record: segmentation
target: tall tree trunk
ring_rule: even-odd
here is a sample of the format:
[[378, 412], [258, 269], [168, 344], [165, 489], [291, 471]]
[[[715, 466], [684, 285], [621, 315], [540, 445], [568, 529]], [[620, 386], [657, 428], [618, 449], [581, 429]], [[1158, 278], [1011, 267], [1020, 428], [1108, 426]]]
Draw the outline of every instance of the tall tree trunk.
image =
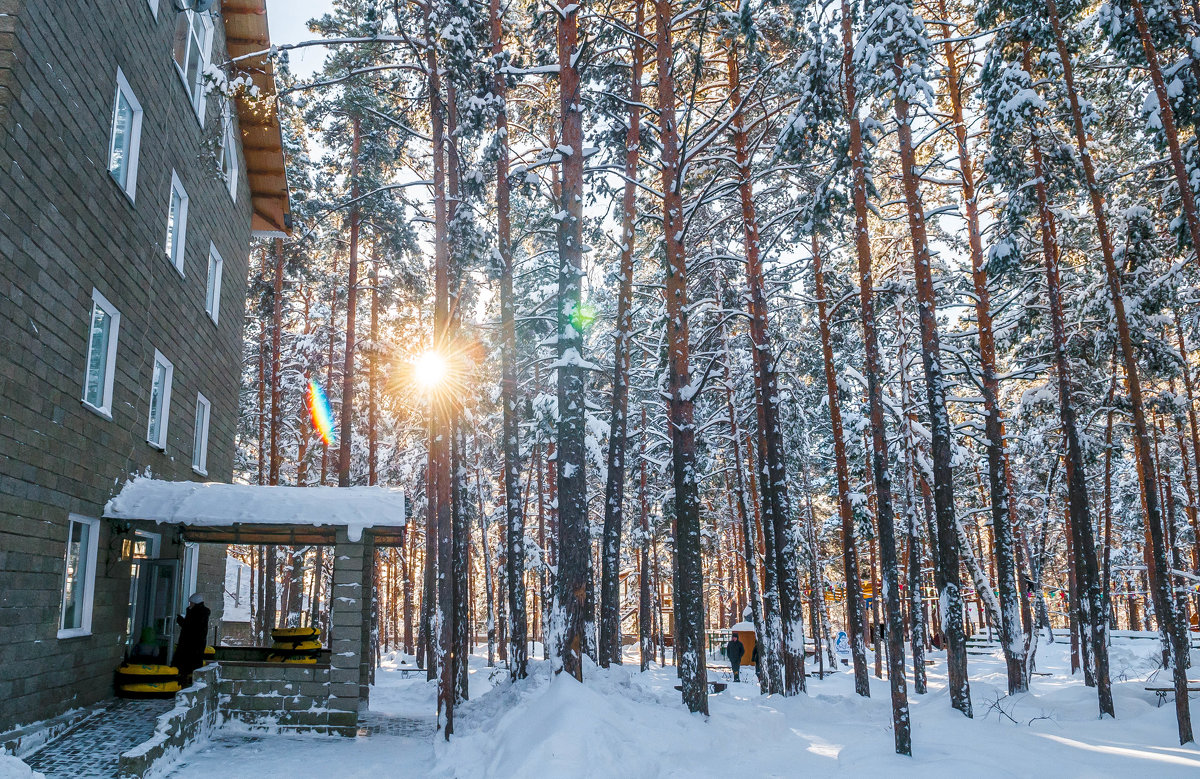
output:
[[558, 413], [557, 432], [558, 562], [552, 630], [558, 662], [564, 671], [582, 680], [588, 594], [588, 575], [591, 546], [587, 525], [585, 441], [585, 406], [586, 366], [583, 360], [583, 321], [580, 277], [582, 273], [583, 167], [582, 101], [578, 68], [578, 3], [561, 0], [558, 7], [557, 46], [559, 62], [561, 141], [557, 148], [562, 161], [561, 210], [565, 215], [558, 226], [558, 243], [557, 386]]
[[[962, 602], [954, 498], [952, 427], [946, 406], [945, 386], [936, 316], [936, 297], [931, 266], [932, 258], [928, 242], [907, 100], [898, 91], [893, 104], [902, 169], [902, 178], [911, 241], [923, 369], [927, 396], [931, 438], [930, 448], [938, 540], [937, 552], [944, 572], [940, 599], [944, 606], [942, 617], [946, 646], [951, 704], [967, 716], [973, 716], [967, 671], [966, 636], [962, 621]], [[898, 594], [888, 582], [885, 587], [894, 594], [895, 606], [888, 602], [889, 646], [894, 640], [902, 654], [902, 636], [890, 636], [892, 629], [902, 630]], [[881, 564], [885, 574], [895, 567], [894, 540], [890, 556], [881, 522]], [[897, 83], [903, 83], [904, 57], [898, 53], [893, 60], [893, 74]], [[889, 677], [896, 661], [889, 650]], [[904, 668], [902, 657], [897, 667]], [[893, 678], [893, 696], [896, 682]]]
[[[1056, 234], [1043, 175], [1043, 164], [1038, 131], [1034, 126], [1030, 145], [1034, 168], [1035, 188], [1039, 209], [1044, 260], [1047, 279], [1047, 294], [1050, 310], [1062, 425], [1067, 449], [1065, 462], [1068, 493], [1068, 504], [1073, 535], [1072, 544], [1077, 556], [1084, 564], [1078, 569], [1088, 580], [1079, 583], [1081, 592], [1081, 608], [1086, 609], [1081, 618], [1092, 644], [1099, 703], [1101, 714], [1113, 715], [1113, 709], [1101, 615], [1103, 604], [1095, 556], [1086, 477], [1081, 444], [1071, 392], [1071, 379], [1067, 362], [1065, 326], [1062, 305]], [[1069, 53], [1062, 52], [1068, 83], [1068, 91], [1073, 92]], [[1032, 56], [1027, 43], [1023, 53], [1025, 70], [1030, 72]], [[1057, 19], [1052, 0], [1047, 0], [1052, 19]]]
[[378, 245], [372, 245], [372, 263], [369, 273], [369, 283], [371, 287], [370, 330], [370, 348], [368, 366], [368, 486], [378, 485], [378, 446], [379, 442], [378, 419], [379, 365], [379, 300]]
[[624, 495], [625, 490], [632, 299], [638, 165], [640, 140], [641, 90], [644, 50], [641, 38], [644, 20], [643, 0], [635, 0], [635, 21], [630, 43], [632, 54], [628, 108], [628, 126], [625, 138], [624, 188], [622, 200], [622, 230], [610, 423], [602, 555], [599, 655], [602, 667], [621, 662], [619, 577]]
[[641, 535], [640, 539], [639, 572], [639, 610], [638, 614], [640, 670], [645, 672], [654, 658], [651, 627], [650, 550], [649, 504], [646, 492], [647, 484], [647, 469], [645, 457], [646, 427], [646, 415], [644, 406], [641, 411], [642, 431], [640, 446], [639, 510]]
[[[436, 538], [436, 599], [431, 605], [430, 636], [435, 638], [435, 652], [430, 667], [437, 669], [439, 714], [445, 715], [443, 731], [447, 741], [453, 732], [456, 679], [454, 653], [456, 609], [454, 565], [452, 442], [455, 436], [454, 414], [448, 399], [435, 394], [431, 399], [431, 407], [429, 495], [434, 532], [427, 537], [427, 545]], [[449, 210], [447, 201], [446, 166], [447, 141], [439, 64], [435, 46], [426, 47], [426, 75], [429, 91], [434, 181], [434, 349], [447, 352], [452, 342], [452, 322], [450, 298], [450, 262], [448, 236]], [[424, 19], [427, 41], [435, 40], [430, 8], [426, 6]], [[431, 553], [427, 565], [435, 564]]]
[[[880, 544], [883, 555], [882, 565], [889, 624], [888, 648], [895, 748], [898, 754], [911, 755], [911, 738], [903, 660], [903, 629], [901, 623], [894, 532], [893, 512], [888, 464], [887, 441], [885, 436], [881, 380], [882, 372], [875, 318], [873, 273], [868, 222], [866, 167], [854, 76], [852, 16], [848, 0], [841, 1], [845, 106], [850, 128], [850, 149], [860, 294], [860, 311], [865, 352], [865, 362], [872, 441], [872, 469], [877, 497], [877, 518]], [[960, 709], [963, 690], [952, 690], [952, 700]]]
[[780, 649], [786, 696], [805, 691], [804, 650], [804, 625], [800, 583], [788, 491], [782, 425], [779, 410], [779, 389], [774, 354], [770, 346], [768, 311], [758, 227], [753, 195], [749, 146], [744, 120], [736, 45], [729, 43], [726, 53], [730, 101], [735, 113], [730, 123], [734, 144], [742, 219], [748, 291], [749, 327], [754, 364], [759, 436], [764, 439], [765, 446], [760, 445], [760, 482], [764, 511], [764, 533], [769, 528], [774, 537], [776, 574], [782, 629]]
[[502, 348], [502, 376], [501, 380], [503, 473], [505, 500], [505, 575], [510, 631], [510, 675], [513, 681], [527, 676], [527, 627], [525, 581], [524, 515], [521, 507], [520, 486], [521, 457], [520, 452], [515, 304], [513, 289], [513, 263], [510, 218], [510, 193], [506, 77], [500, 69], [507, 61], [504, 51], [501, 9], [499, 0], [490, 0], [492, 52], [497, 61], [492, 87], [501, 105], [496, 118], [497, 150], [497, 180], [496, 187], [497, 239], [501, 263], [500, 290]]
[[[999, 596], [1001, 641], [1006, 662], [1009, 695], [1027, 690], [1024, 678], [1024, 639], [1020, 631], [1020, 593], [1016, 583], [1012, 527], [1009, 523], [1008, 462], [1004, 450], [1004, 422], [998, 400], [999, 386], [986, 265], [982, 244], [974, 166], [968, 145], [968, 133], [962, 105], [963, 79], [950, 27], [943, 25], [941, 29], [942, 43], [947, 65], [946, 84], [950, 97], [970, 250], [985, 413], [985, 429], [989, 491], [997, 584]], [[948, 18], [946, 0], [939, 0], [940, 17]]]
[[870, 695], [866, 650], [865, 617], [862, 608], [862, 590], [858, 559], [855, 523], [850, 498], [849, 466], [841, 413], [837, 376], [834, 365], [827, 292], [823, 267], [823, 256], [817, 235], [812, 235], [812, 254], [819, 327], [831, 428], [834, 446], [835, 471], [838, 495], [838, 509], [842, 530], [843, 567], [846, 586], [845, 595], [846, 624], [851, 643], [856, 693], [866, 698]]
[[359, 116], [354, 116], [352, 123], [352, 135], [350, 179], [352, 203], [350, 213], [349, 264], [347, 278], [347, 317], [345, 331], [345, 339], [338, 465], [338, 487], [349, 487], [351, 480], [351, 448], [353, 433], [354, 395], [358, 266], [358, 248], [360, 215], [358, 201], [359, 155], [361, 130]]
[[273, 274], [273, 304], [271, 346], [271, 402], [269, 463], [268, 484], [279, 485], [280, 469], [279, 438], [282, 425], [282, 407], [281, 346], [283, 282], [283, 271], [284, 267], [282, 238], [276, 238], [273, 242], [275, 260]]
[[[1153, 536], [1161, 536], [1161, 509], [1157, 499], [1157, 476], [1149, 451], [1149, 441], [1137, 361], [1126, 316], [1119, 272], [1116, 266], [1102, 193], [1097, 181], [1090, 153], [1078, 95], [1075, 85], [1071, 55], [1066, 46], [1055, 0], [1047, 0], [1047, 8], [1063, 70], [1066, 93], [1070, 103], [1072, 124], [1098, 233], [1125, 366], [1127, 390], [1133, 413], [1135, 435], [1140, 444], [1138, 454], [1142, 464], [1143, 490], [1146, 496], [1147, 522], [1151, 527], [1156, 561], [1166, 563], [1166, 549]], [[1106, 637], [1101, 618], [1104, 603], [1097, 570], [1091, 524], [1078, 528], [1079, 540], [1078, 549], [1088, 551], [1082, 558], [1089, 578], [1087, 596], [1091, 622], [1089, 626], [1101, 712], [1113, 715]], [[1165, 564], [1158, 568], [1164, 573], [1155, 589], [1160, 592], [1168, 611], [1162, 612], [1174, 634], [1176, 649], [1181, 650], [1184, 661], [1176, 663], [1175, 678], [1177, 697], [1183, 697], [1176, 705], [1181, 744], [1193, 740], [1186, 689], [1186, 670], [1187, 644], [1186, 625], [1177, 624], [1169, 572]], [[1200, 227], [1193, 227], [1193, 238], [1200, 241]], [[1154, 534], [1153, 527], [1159, 527], [1159, 534]]]
[[676, 117], [676, 100], [673, 67], [672, 0], [655, 0], [656, 50], [659, 90], [664, 239], [666, 260], [666, 294], [668, 365], [668, 416], [672, 446], [677, 587], [674, 600], [675, 616], [675, 647], [682, 683], [682, 698], [689, 711], [708, 714], [708, 689], [704, 642], [703, 583], [699, 496], [697, 483], [694, 415], [689, 358], [689, 310], [687, 258], [683, 241], [684, 229], [680, 143]]

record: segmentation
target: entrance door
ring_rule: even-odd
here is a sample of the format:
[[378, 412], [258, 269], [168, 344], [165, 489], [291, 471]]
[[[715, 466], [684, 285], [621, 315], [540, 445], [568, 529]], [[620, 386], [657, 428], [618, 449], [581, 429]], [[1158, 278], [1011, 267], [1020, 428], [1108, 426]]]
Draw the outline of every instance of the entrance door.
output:
[[168, 660], [173, 643], [177, 600], [178, 560], [148, 560], [141, 566], [145, 584], [141, 625], [153, 629], [155, 642], [162, 650], [162, 659]]
[[140, 560], [135, 571], [133, 584], [136, 594], [131, 603], [133, 632], [133, 654], [145, 661], [151, 659], [164, 664], [168, 662], [173, 644], [177, 596], [178, 561], [171, 559], [155, 560]]

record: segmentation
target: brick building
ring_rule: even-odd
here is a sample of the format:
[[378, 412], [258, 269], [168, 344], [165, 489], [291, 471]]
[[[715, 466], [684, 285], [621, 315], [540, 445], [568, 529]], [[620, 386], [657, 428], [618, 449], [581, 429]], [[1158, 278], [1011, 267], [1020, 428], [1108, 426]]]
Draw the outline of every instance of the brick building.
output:
[[196, 0], [86, 0], [70, 3], [0, 0], [0, 734], [111, 696], [113, 673], [132, 644], [151, 635], [166, 654], [172, 641], [173, 619], [193, 590], [202, 591], [219, 625], [224, 569], [223, 547], [184, 543], [177, 528], [101, 519], [105, 503], [135, 473], [173, 480], [229, 481], [232, 477], [248, 256], [252, 235], [283, 235], [290, 221], [271, 66], [263, 57], [240, 60], [236, 66], [259, 87], [257, 98], [227, 96], [211, 88], [210, 67], [268, 47], [264, 0], [226, 0], [196, 14]]

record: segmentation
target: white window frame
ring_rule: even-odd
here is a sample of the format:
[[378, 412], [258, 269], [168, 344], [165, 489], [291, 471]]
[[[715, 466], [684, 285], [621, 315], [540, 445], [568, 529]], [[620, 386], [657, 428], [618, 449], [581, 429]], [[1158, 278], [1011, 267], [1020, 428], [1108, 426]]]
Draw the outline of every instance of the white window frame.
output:
[[[236, 201], [239, 172], [237, 153], [237, 139], [234, 131], [233, 114], [228, 98], [222, 107], [222, 135], [218, 159], [218, 168], [227, 185], [228, 192], [232, 200]], [[227, 160], [227, 155], [231, 155], [228, 175], [225, 171], [225, 164]]]
[[[110, 420], [111, 416], [112, 399], [120, 318], [120, 312], [94, 287], [92, 295], [92, 306], [88, 309], [87, 324], [87, 352], [84, 368], [83, 394], [81, 400], [85, 407]], [[104, 374], [100, 406], [93, 405], [88, 399], [89, 377], [88, 368], [92, 360], [92, 319], [96, 307], [101, 308], [110, 318], [110, 323]]]
[[[165, 451], [166, 447], [174, 365], [155, 348], [151, 369], [150, 386], [150, 405], [148, 413], [147, 432], [147, 442], [155, 448]], [[151, 438], [151, 430], [154, 420], [153, 392], [155, 375], [159, 364], [165, 366], [165, 373], [164, 384], [160, 401], [160, 413], [158, 435], [157, 439]]]
[[[97, 519], [69, 513], [63, 573], [62, 592], [60, 604], [60, 616], [58, 625], [57, 638], [62, 639], [90, 636], [92, 632], [92, 618], [95, 589], [95, 582], [100, 523]], [[82, 609], [79, 628], [63, 628], [63, 622], [66, 616], [67, 596], [67, 583], [69, 552], [74, 524], [87, 525], [89, 542], [86, 552], [86, 566], [84, 573]]]
[[[208, 265], [206, 269], [206, 281], [205, 310], [214, 324], [219, 324], [219, 315], [223, 268], [223, 260], [214, 244], [210, 242]], [[215, 272], [212, 268], [215, 262]]]
[[[187, 40], [184, 52], [184, 66], [181, 66], [172, 53], [172, 61], [183, 85], [194, 114], [199, 122], [203, 125], [207, 104], [207, 96], [204, 86], [204, 73], [211, 61], [211, 53], [214, 34], [213, 23], [207, 13], [199, 14], [191, 10], [182, 11], [186, 16], [188, 25]], [[189, 85], [185, 67], [190, 58], [192, 45], [196, 42], [193, 33], [196, 18], [200, 20], [200, 59], [197, 71], [197, 83]]]
[[197, 591], [199, 556], [199, 545], [195, 542], [185, 542], [183, 546], [182, 561], [180, 579], [178, 612], [186, 611], [191, 595]]
[[[189, 197], [176, 172], [172, 169], [171, 182], [168, 203], [167, 228], [167, 239], [164, 243], [164, 251], [168, 259], [182, 277], [185, 277], [185, 265], [186, 233], [189, 204]], [[177, 192], [179, 196], [179, 210], [175, 220], [175, 241], [171, 243], [171, 208]]]
[[[143, 116], [143, 109], [122, 70], [118, 67], [116, 77], [117, 88], [115, 93], [111, 119], [109, 146], [107, 156], [108, 174], [129, 199], [131, 203], [135, 203], [138, 165]], [[126, 163], [127, 167], [126, 180], [123, 186], [112, 169], [113, 143], [115, 139], [116, 113], [122, 94], [130, 105], [133, 115], [129, 136], [129, 151]]]
[[[196, 412], [194, 416], [193, 447], [192, 469], [196, 473], [203, 476], [207, 476], [207, 453], [209, 432], [211, 417], [211, 402], [201, 393], [197, 393], [196, 406]], [[204, 408], [204, 415], [202, 421], [200, 417], [200, 408]]]

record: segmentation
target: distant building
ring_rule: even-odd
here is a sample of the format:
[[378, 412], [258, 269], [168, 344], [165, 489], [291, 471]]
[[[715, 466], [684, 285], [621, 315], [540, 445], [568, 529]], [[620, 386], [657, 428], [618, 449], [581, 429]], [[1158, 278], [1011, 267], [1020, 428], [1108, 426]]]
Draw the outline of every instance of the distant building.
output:
[[230, 58], [268, 48], [264, 0], [226, 0], [204, 14], [176, 10], [193, 0], [113, 0], [99, 4], [0, 0], [0, 734], [111, 696], [113, 675], [130, 645], [147, 636], [169, 657], [176, 615], [196, 589], [206, 596], [215, 628], [222, 618], [225, 548], [184, 544], [176, 527], [101, 519], [104, 505], [134, 473], [169, 479], [228, 481], [232, 478], [248, 257], [252, 235], [285, 234], [290, 220], [271, 64], [261, 57], [244, 60], [264, 99], [229, 98], [206, 88], [206, 71]]

